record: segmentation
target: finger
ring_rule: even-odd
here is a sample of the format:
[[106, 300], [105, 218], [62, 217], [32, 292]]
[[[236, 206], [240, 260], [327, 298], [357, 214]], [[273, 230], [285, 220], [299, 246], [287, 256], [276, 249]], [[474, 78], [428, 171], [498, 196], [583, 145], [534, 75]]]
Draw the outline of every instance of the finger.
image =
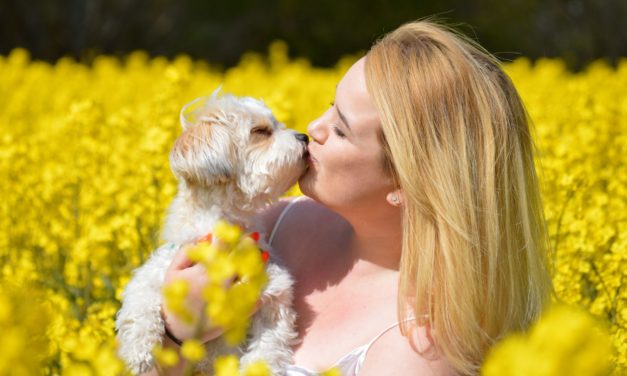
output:
[[171, 268], [175, 270], [180, 270], [188, 268], [194, 265], [196, 263], [189, 259], [187, 255], [188, 245], [183, 245], [175, 255], [171, 263], [170, 269]]
[[233, 284], [241, 282], [238, 275], [234, 275], [229, 278], [226, 278], [223, 282], [223, 287], [226, 288], [230, 288]]
[[209, 281], [209, 278], [207, 274], [206, 268], [201, 264], [196, 264], [181, 272], [190, 283], [197, 289], [201, 289], [206, 286]]
[[201, 263], [193, 263], [193, 265], [188, 268], [190, 274], [197, 276], [202, 275], [207, 275], [207, 268]]

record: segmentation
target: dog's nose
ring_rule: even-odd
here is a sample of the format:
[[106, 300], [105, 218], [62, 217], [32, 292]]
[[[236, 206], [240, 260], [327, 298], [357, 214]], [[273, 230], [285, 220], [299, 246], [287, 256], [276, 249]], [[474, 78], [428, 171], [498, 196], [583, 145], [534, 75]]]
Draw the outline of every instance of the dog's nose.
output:
[[295, 136], [297, 140], [306, 143], [304, 144], [308, 144], [309, 140], [309, 139], [308, 135], [301, 133], [296, 133]]

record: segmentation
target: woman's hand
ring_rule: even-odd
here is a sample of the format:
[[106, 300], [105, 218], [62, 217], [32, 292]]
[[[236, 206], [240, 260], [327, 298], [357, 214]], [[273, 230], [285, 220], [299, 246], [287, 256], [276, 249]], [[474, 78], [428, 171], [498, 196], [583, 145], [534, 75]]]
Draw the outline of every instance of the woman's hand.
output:
[[[180, 247], [167, 270], [165, 276], [164, 285], [181, 279], [187, 281], [189, 288], [186, 303], [186, 307], [196, 319], [202, 317], [202, 323], [200, 339], [203, 343], [217, 338], [224, 333], [224, 329], [219, 327], [211, 326], [203, 312], [206, 304], [202, 296], [202, 290], [208, 282], [208, 278], [206, 268], [201, 264], [191, 261], [187, 256], [187, 250], [195, 245], [193, 244], [187, 244]], [[194, 337], [196, 332], [197, 321], [191, 324], [188, 324], [177, 318], [175, 314], [167, 309], [166, 305], [162, 303], [161, 310], [162, 316], [166, 327], [168, 331], [181, 341]], [[261, 298], [256, 305], [252, 315], [264, 304]]]
[[[201, 264], [196, 263], [190, 260], [187, 256], [187, 250], [193, 246], [193, 244], [187, 244], [180, 247], [166, 272], [164, 283], [166, 285], [177, 280], [186, 280], [189, 286], [189, 291], [186, 302], [186, 307], [192, 314], [196, 320], [202, 316], [202, 329], [200, 338], [204, 343], [218, 337], [222, 334], [223, 330], [217, 327], [211, 327], [203, 313], [206, 304], [202, 297], [202, 291], [208, 281], [206, 268]], [[165, 325], [168, 331], [181, 341], [194, 337], [198, 323], [194, 322], [190, 325], [177, 318], [175, 314], [168, 309], [165, 304], [162, 304], [161, 310]]]

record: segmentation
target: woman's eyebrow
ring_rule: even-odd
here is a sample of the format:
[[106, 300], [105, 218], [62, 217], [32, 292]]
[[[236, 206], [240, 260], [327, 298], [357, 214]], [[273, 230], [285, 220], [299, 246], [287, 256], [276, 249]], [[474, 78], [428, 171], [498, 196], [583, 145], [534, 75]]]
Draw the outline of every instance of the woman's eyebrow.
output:
[[[342, 112], [340, 110], [337, 104], [338, 103], [335, 103], [335, 107], [342, 121], [351, 132], [352, 132], [352, 130], [346, 118]], [[336, 86], [336, 93], [337, 91], [337, 84]]]
[[336, 109], [342, 121], [346, 126], [348, 129], [352, 131], [352, 130], [346, 118], [340, 110], [338, 106], [336, 104]]

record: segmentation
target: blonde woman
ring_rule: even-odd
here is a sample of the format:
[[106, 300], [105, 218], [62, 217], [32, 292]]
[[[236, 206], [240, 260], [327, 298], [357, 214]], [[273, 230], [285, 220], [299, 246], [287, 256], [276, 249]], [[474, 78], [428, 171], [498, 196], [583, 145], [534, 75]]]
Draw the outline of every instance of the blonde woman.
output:
[[[538, 316], [549, 300], [551, 285], [546, 265], [547, 238], [534, 163], [534, 150], [527, 115], [518, 94], [496, 59], [474, 42], [434, 22], [420, 21], [403, 25], [376, 42], [367, 55], [355, 63], [338, 84], [334, 104], [309, 126], [310, 167], [298, 182], [305, 197], [282, 201], [263, 214], [273, 248], [285, 261], [296, 280], [295, 305], [300, 343], [294, 349], [294, 364], [286, 370], [288, 375], [312, 375], [337, 366], [344, 376], [477, 374], [489, 347], [508, 333], [526, 329]], [[169, 269], [167, 279], [185, 278], [198, 285], [203, 273], [199, 265], [183, 269], [175, 262]], [[185, 334], [174, 317], [164, 310], [167, 328], [184, 340]], [[212, 330], [204, 339], [215, 337], [220, 331]], [[166, 346], [177, 347], [167, 338]]]

